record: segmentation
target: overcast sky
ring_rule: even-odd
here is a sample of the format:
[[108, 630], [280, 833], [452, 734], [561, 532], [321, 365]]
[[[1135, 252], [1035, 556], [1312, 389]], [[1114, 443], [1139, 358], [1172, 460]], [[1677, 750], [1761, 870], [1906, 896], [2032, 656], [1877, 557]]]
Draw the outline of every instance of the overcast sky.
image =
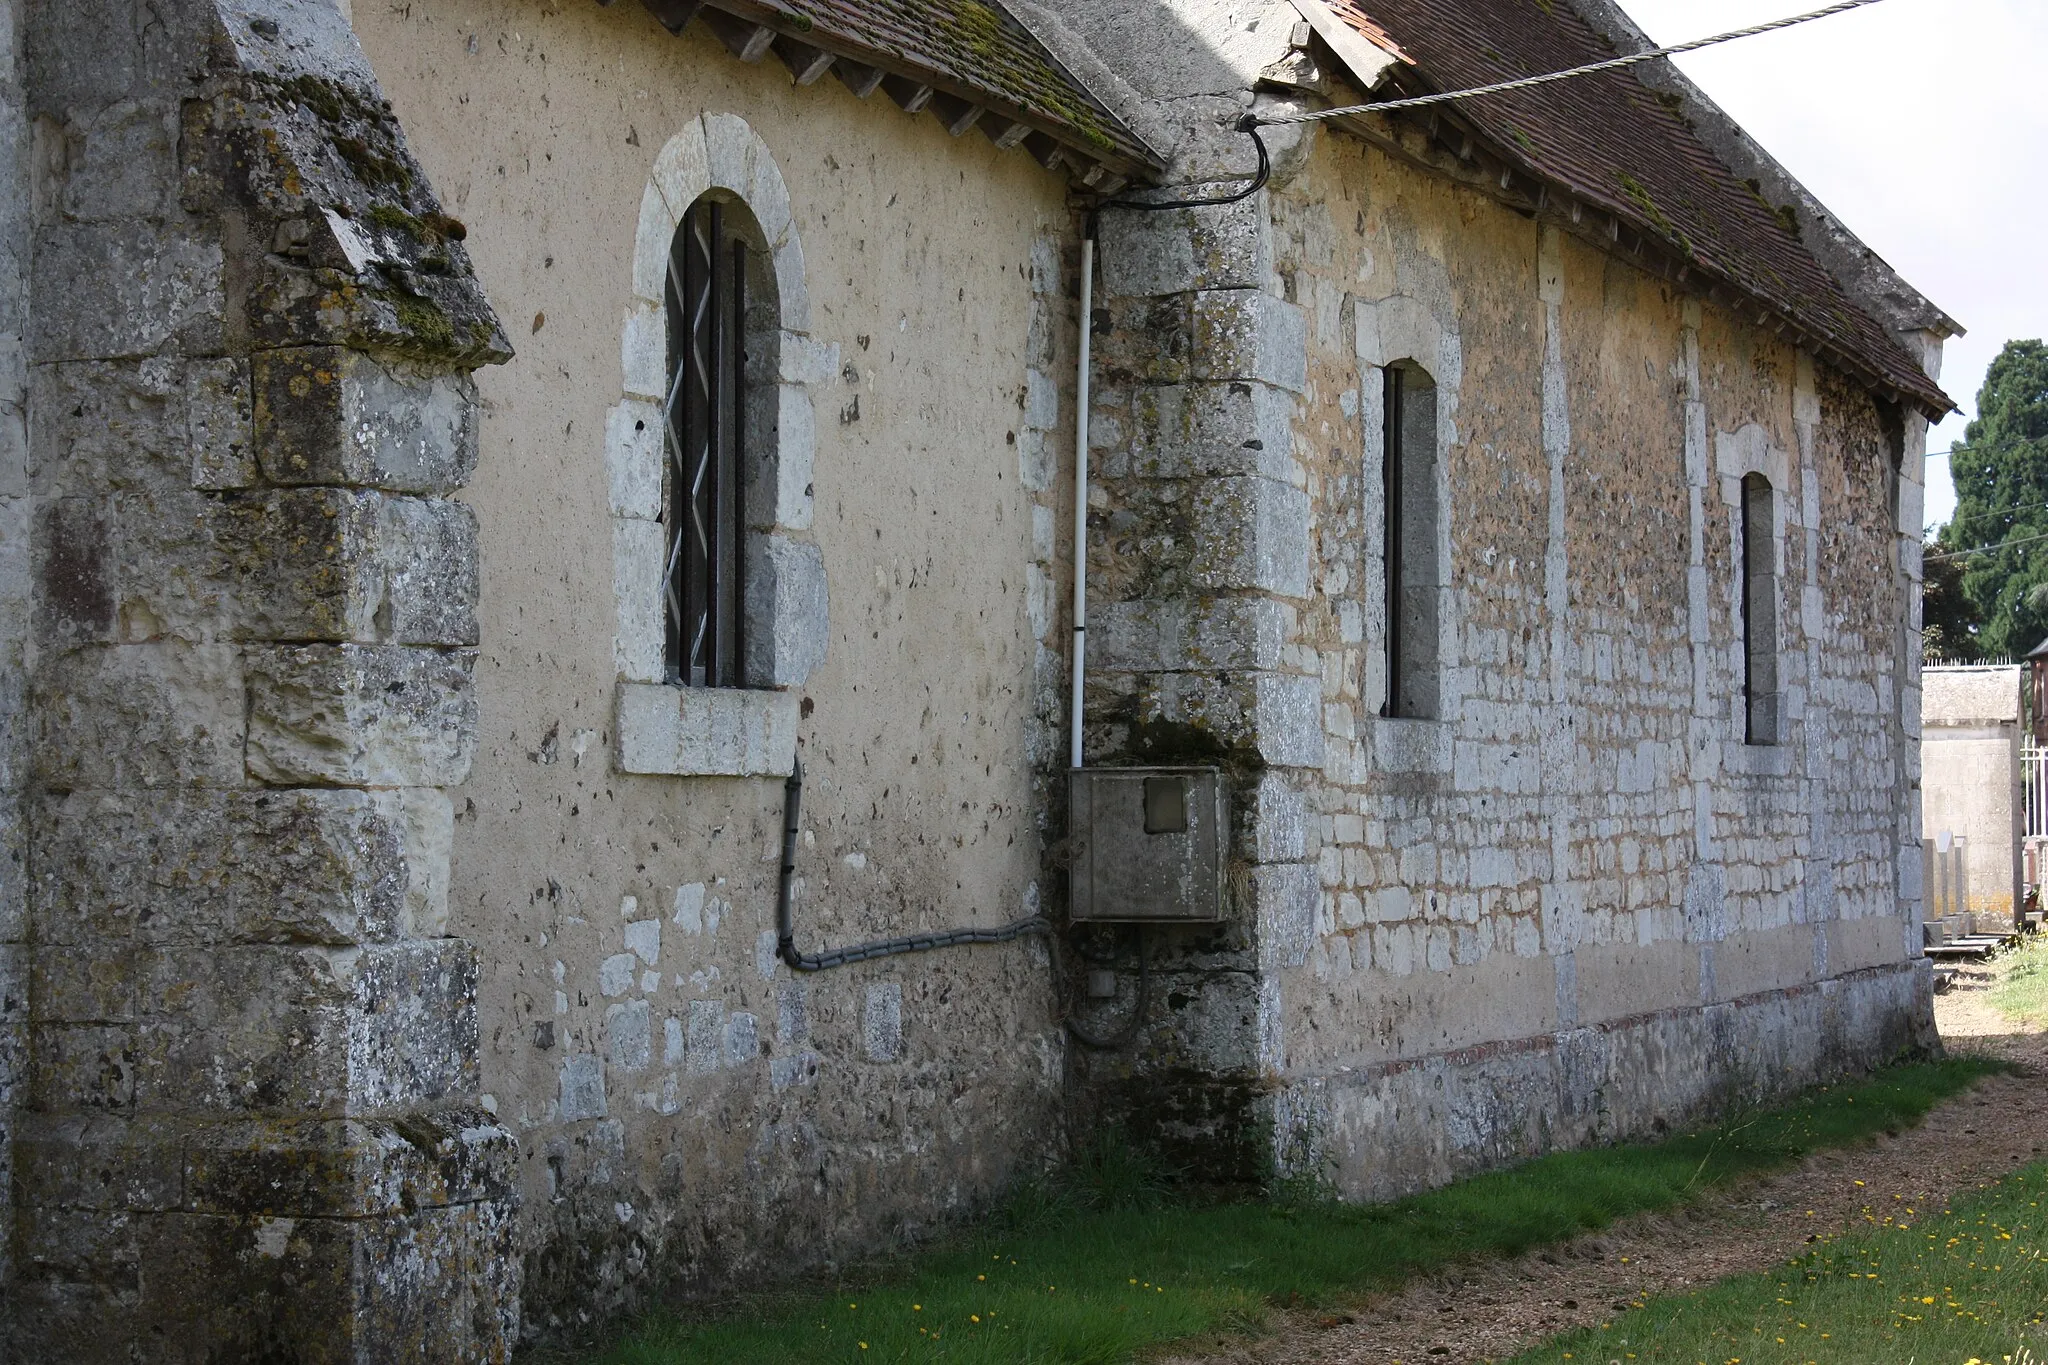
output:
[[[2048, 4], [2041, 0], [1883, 0], [1870, 6], [1786, 31], [1738, 41], [1677, 59], [1686, 73], [1905, 278], [1969, 330], [1947, 343], [1942, 383], [1969, 414], [1986, 369], [2006, 340], [2048, 334]], [[1821, 0], [1620, 0], [1624, 7], [1659, 44], [1675, 43], [1821, 7]], [[1927, 512], [1930, 526], [1948, 519], [1954, 500], [1945, 451], [1962, 437], [1966, 417], [1954, 417], [1934, 431], [1929, 443]]]

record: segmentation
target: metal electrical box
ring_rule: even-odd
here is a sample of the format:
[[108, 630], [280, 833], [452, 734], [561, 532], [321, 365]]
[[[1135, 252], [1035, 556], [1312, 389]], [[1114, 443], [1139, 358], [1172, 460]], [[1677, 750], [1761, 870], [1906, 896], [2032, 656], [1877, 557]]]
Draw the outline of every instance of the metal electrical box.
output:
[[1229, 839], [1227, 793], [1218, 768], [1097, 768], [1070, 771], [1070, 918], [1077, 922], [1216, 922], [1226, 913], [1225, 864]]

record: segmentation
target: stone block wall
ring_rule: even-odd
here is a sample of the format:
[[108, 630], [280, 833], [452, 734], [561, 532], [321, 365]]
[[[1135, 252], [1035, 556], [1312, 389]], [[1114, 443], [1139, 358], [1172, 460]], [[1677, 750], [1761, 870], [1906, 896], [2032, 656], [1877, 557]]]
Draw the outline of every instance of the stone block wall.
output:
[[[1281, 1149], [1353, 1194], [1387, 1194], [1563, 1144], [1640, 1134], [1717, 1104], [1792, 1088], [1932, 1043], [1924, 966], [1903, 881], [1901, 659], [1908, 609], [1900, 578], [1899, 471], [1905, 420], [1760, 331], [1670, 291], [1620, 260], [1335, 138], [1274, 201], [1276, 257], [1289, 296], [1311, 312], [1310, 383], [1294, 427], [1317, 509], [1313, 577], [1322, 592], [1302, 631], [1321, 659], [1326, 761], [1312, 788], [1321, 889], [1316, 945], [1304, 970], [1282, 980], [1285, 1078], [1274, 1113]], [[1385, 720], [1372, 655], [1381, 636], [1378, 367], [1412, 357], [1438, 378], [1446, 561], [1440, 721]], [[1774, 489], [1780, 743], [1744, 742], [1740, 479], [1761, 472]]]
[[[15, 0], [0, 0], [0, 1288], [11, 1283], [13, 1210], [12, 1151], [17, 1109], [25, 1084], [28, 993], [27, 964], [27, 877], [21, 801], [25, 777], [27, 631], [31, 588], [28, 523], [27, 378], [23, 344], [28, 309], [29, 139], [20, 45], [23, 7]], [[11, 1334], [11, 1296], [0, 1291], [0, 1340]]]
[[[339, 12], [321, 2], [146, 5], [109, 0], [28, 13], [20, 90], [35, 155], [25, 340], [26, 438], [0, 543], [29, 579], [26, 645], [5, 645], [9, 694], [28, 678], [27, 710], [6, 702], [7, 734], [29, 727], [21, 801], [29, 878], [0, 892], [27, 976], [25, 1066], [0, 1034], [0, 1090], [15, 1094], [10, 1359], [505, 1360], [517, 1318], [518, 1266], [511, 1253], [516, 1142], [478, 1102], [477, 954], [447, 929], [452, 786], [465, 778], [475, 740], [476, 521], [454, 496], [477, 460], [471, 368], [509, 353], [460, 247], [464, 228], [439, 210]], [[0, 443], [23, 426], [24, 405], [0, 392]]]
[[[1236, 921], [1218, 931], [1152, 930], [1162, 1010], [1132, 1057], [1085, 1062], [1084, 1093], [1172, 1143], [1209, 1174], [1242, 1174], [1264, 1159], [1327, 1177], [1349, 1195], [1385, 1195], [1564, 1144], [1620, 1137], [1933, 1045], [1926, 962], [1919, 955], [1915, 737], [1917, 488], [1900, 464], [1924, 427], [1749, 324], [1678, 294], [1622, 260], [1336, 135], [1322, 134], [1267, 193], [1235, 206], [1156, 214], [1105, 213], [1090, 571], [1097, 625], [1089, 694], [1091, 757], [1112, 762], [1217, 761], [1232, 775], [1238, 821]], [[1438, 526], [1410, 531], [1437, 574], [1438, 706], [1431, 719], [1389, 719], [1382, 529], [1383, 366], [1416, 365], [1435, 383]], [[1779, 743], [1745, 743], [1740, 507], [1745, 474], [1771, 482]]]

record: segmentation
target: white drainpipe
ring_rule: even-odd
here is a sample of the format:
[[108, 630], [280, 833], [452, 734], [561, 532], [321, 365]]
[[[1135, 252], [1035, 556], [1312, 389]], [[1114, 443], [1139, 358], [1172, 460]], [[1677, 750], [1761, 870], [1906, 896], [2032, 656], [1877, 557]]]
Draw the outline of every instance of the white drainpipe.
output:
[[1093, 279], [1096, 243], [1091, 222], [1082, 243], [1077, 384], [1077, 403], [1074, 472], [1074, 509], [1073, 634], [1070, 766], [1075, 769], [1083, 768], [1083, 725], [1086, 635], [1087, 538]]

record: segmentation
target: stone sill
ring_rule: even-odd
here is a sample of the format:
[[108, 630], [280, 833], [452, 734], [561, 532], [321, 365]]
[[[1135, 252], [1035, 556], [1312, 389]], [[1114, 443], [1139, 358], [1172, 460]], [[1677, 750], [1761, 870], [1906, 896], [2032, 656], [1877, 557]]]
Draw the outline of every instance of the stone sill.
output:
[[1739, 777], [1785, 777], [1792, 775], [1793, 757], [1792, 747], [1786, 743], [1768, 744], [1731, 743], [1723, 747], [1723, 768], [1729, 775]]
[[625, 773], [680, 776], [786, 777], [792, 772], [795, 757], [799, 699], [794, 692], [741, 689], [711, 689], [621, 681], [617, 695], [618, 768]]

